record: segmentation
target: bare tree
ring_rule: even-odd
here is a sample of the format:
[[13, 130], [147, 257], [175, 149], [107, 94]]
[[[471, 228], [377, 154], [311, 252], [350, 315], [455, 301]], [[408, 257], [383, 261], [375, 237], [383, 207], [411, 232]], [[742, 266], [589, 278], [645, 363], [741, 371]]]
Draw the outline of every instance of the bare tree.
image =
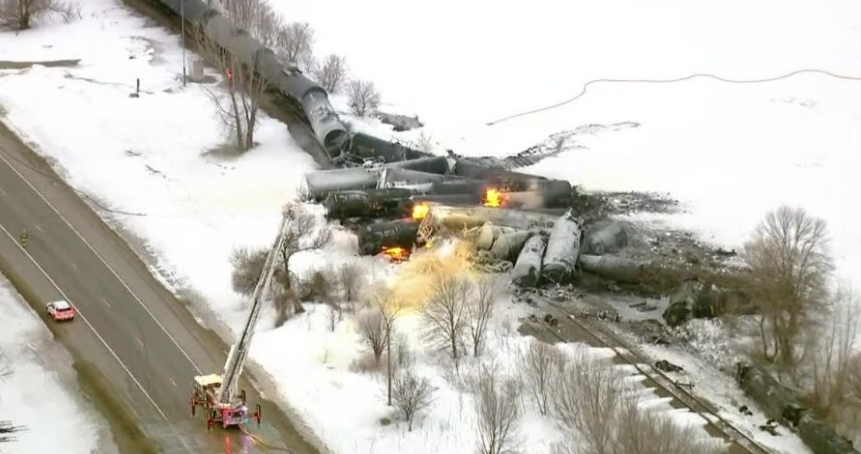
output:
[[456, 362], [462, 353], [460, 349], [469, 326], [469, 316], [467, 306], [468, 299], [470, 295], [470, 282], [467, 278], [446, 276], [437, 278], [432, 287], [430, 296], [422, 310], [424, 334], [429, 341], [450, 351], [452, 359]]
[[380, 101], [380, 95], [373, 83], [368, 81], [360, 80], [354, 80], [350, 82], [348, 89], [349, 103], [355, 115], [364, 116], [374, 111], [378, 108]]
[[278, 32], [283, 26], [280, 15], [275, 12], [266, 0], [216, 0], [216, 6], [226, 17], [230, 18], [234, 25], [240, 29], [244, 30], [252, 37], [256, 39], [264, 46], [271, 49], [276, 46]]
[[399, 371], [394, 378], [392, 387], [395, 407], [401, 412], [408, 425], [408, 431], [412, 430], [413, 422], [416, 415], [428, 407], [432, 402], [435, 389], [431, 385], [428, 379], [423, 377], [418, 377], [409, 369], [405, 369]]
[[413, 359], [409, 344], [408, 338], [402, 333], [394, 333], [391, 342], [394, 347], [393, 362], [393, 369], [397, 370], [410, 367], [413, 363]]
[[483, 367], [478, 376], [476, 401], [478, 440], [478, 453], [483, 454], [505, 454], [515, 452], [520, 442], [518, 432], [521, 413], [518, 403], [521, 388], [521, 384], [513, 379], [499, 379], [495, 369]]
[[552, 345], [532, 338], [526, 354], [520, 360], [527, 387], [534, 402], [542, 415], [547, 415], [550, 408], [551, 388], [558, 370], [564, 363], [565, 359], [562, 353]]
[[861, 308], [858, 297], [849, 285], [844, 283], [834, 292], [832, 312], [823, 327], [815, 332], [814, 336], [817, 341], [814, 345], [814, 350], [809, 360], [812, 371], [812, 389], [808, 400], [813, 407], [826, 417], [833, 417], [839, 408], [847, 403], [847, 397], [851, 395], [853, 367], [853, 347], [858, 338], [859, 312]]
[[[255, 249], [245, 248], [240, 248], [233, 251], [231, 258], [231, 264], [233, 268], [232, 277], [232, 287], [236, 292], [246, 296], [251, 296], [262, 274], [264, 265], [269, 251], [264, 248]], [[289, 318], [287, 309], [294, 304], [298, 305], [298, 298], [295, 292], [288, 288], [286, 276], [283, 272], [276, 269], [273, 275], [273, 280], [269, 290], [269, 295], [273, 300], [276, 310], [275, 326], [280, 327]]]
[[611, 454], [613, 439], [613, 424], [617, 412], [623, 402], [623, 393], [618, 375], [613, 371], [610, 363], [580, 355], [572, 359], [566, 360], [559, 372], [553, 376], [554, 380], [551, 387], [551, 415], [564, 430], [573, 431], [579, 434], [585, 449], [592, 454]]
[[373, 353], [376, 362], [378, 365], [387, 344], [385, 325], [382, 313], [374, 307], [366, 307], [357, 314], [357, 320], [358, 330], [361, 336], [363, 342]]
[[394, 324], [400, 310], [399, 304], [390, 291], [383, 287], [377, 287], [372, 289], [364, 296], [365, 306], [357, 315], [358, 330], [364, 343], [371, 351], [377, 364], [379, 364], [382, 354], [388, 350], [387, 373], [387, 393], [389, 405], [391, 405], [391, 376], [392, 372], [391, 361], [391, 347]]
[[861, 404], [861, 353], [856, 353], [851, 362], [851, 368], [852, 372], [850, 374], [850, 394]]
[[304, 279], [300, 280], [301, 287], [300, 294], [300, 300], [307, 302], [324, 302], [328, 304], [332, 299], [332, 297], [335, 292], [336, 278], [331, 269], [327, 267], [322, 268], [310, 271]]
[[[280, 251], [282, 268], [285, 279], [285, 288], [289, 291], [293, 290], [293, 282], [296, 276], [290, 270], [290, 260], [294, 254], [299, 252], [320, 249], [328, 243], [331, 237], [331, 231], [326, 225], [317, 229], [317, 222], [313, 214], [307, 210], [304, 205], [296, 203], [289, 203], [282, 209], [288, 220], [287, 230], [283, 245]], [[294, 313], [299, 314], [304, 310], [297, 302], [294, 306]]]
[[[326, 270], [313, 271], [307, 282], [300, 286], [295, 283], [300, 280], [290, 271], [290, 259], [296, 252], [317, 249], [328, 243], [332, 231], [327, 226], [317, 227], [315, 218], [302, 204], [290, 203], [284, 207], [284, 214], [287, 218], [285, 241], [275, 265], [281, 268], [275, 270], [269, 296], [273, 298], [277, 311], [276, 326], [281, 326], [291, 315], [304, 312], [299, 301], [310, 297], [325, 300], [331, 291], [332, 275]], [[262, 273], [268, 250], [243, 248], [234, 251], [231, 258], [233, 267], [232, 282], [234, 290], [246, 296], [251, 295]]]
[[80, 4], [76, 1], [52, 0], [0, 0], [0, 26], [6, 26], [15, 28], [19, 30], [24, 30], [31, 27], [33, 20], [43, 17], [53, 15], [61, 17], [66, 22], [70, 21], [76, 18], [81, 19]]
[[613, 443], [610, 453], [615, 454], [686, 454], [690, 453], [707, 454], [715, 454], [722, 451], [719, 445], [713, 442], [701, 441], [691, 436], [689, 428], [679, 425], [668, 417], [651, 410], [645, 410], [639, 407], [637, 399], [629, 397], [619, 408], [613, 426]]
[[276, 311], [275, 327], [281, 327], [290, 317], [290, 313], [289, 309], [297, 306], [301, 308], [297, 295], [292, 289], [288, 289], [285, 284], [286, 276], [281, 272], [275, 271], [272, 288], [272, 296]]
[[833, 268], [833, 262], [829, 250], [826, 224], [824, 220], [811, 216], [803, 209], [783, 206], [769, 213], [755, 231], [752, 239], [745, 245], [743, 256], [751, 271], [751, 291], [760, 312], [760, 334], [764, 356], [769, 360], [777, 359], [783, 367], [794, 367], [795, 357], [794, 345], [802, 327], [808, 320], [810, 314], [820, 309], [827, 298], [827, 280]]
[[[241, 60], [230, 52], [225, 52], [217, 42], [198, 29], [197, 41], [205, 58], [212, 63], [221, 74], [225, 76], [226, 94], [213, 91], [206, 91], [216, 106], [217, 115], [235, 141], [238, 150], [246, 151], [254, 147], [254, 136], [259, 108], [267, 86], [266, 81], [258, 74], [255, 61], [252, 67], [246, 67]], [[225, 15], [244, 33], [265, 43], [273, 40], [277, 30], [277, 21], [276, 17], [264, 0], [237, 0], [224, 3]], [[234, 39], [241, 39], [241, 35], [237, 35]]]
[[467, 308], [468, 320], [468, 334], [472, 343], [474, 356], [479, 356], [485, 341], [489, 323], [493, 315], [496, 301], [501, 283], [499, 279], [494, 276], [486, 276], [478, 279], [474, 285], [473, 294], [468, 300]]
[[419, 150], [423, 151], [427, 153], [432, 153], [434, 146], [434, 139], [432, 135], [427, 133], [423, 131], [417, 139], [417, 145]]
[[355, 300], [359, 293], [363, 284], [363, 272], [358, 263], [354, 262], [344, 264], [338, 268], [338, 279], [342, 289], [344, 301], [351, 302]]
[[324, 89], [331, 93], [338, 93], [341, 89], [347, 77], [347, 68], [346, 57], [335, 54], [329, 54], [318, 67], [314, 73], [317, 80]]
[[[277, 55], [286, 61], [304, 65], [308, 63], [313, 56], [314, 31], [310, 24], [305, 22], [294, 22], [282, 25], [278, 28], [275, 39], [275, 51]], [[304, 66], [303, 70], [309, 69]]]
[[[383, 334], [383, 343], [386, 353], [386, 360], [387, 404], [392, 406], [393, 392], [393, 378], [395, 371], [395, 365], [391, 348], [393, 342], [395, 321], [400, 314], [401, 308], [401, 302], [397, 296], [389, 288], [382, 286], [378, 286], [370, 291], [367, 297], [367, 304], [379, 313], [379, 320]], [[375, 353], [375, 358], [380, 359]]]
[[[850, 367], [848, 391], [849, 398], [853, 400], [856, 405], [861, 405], [861, 353], [856, 353], [850, 362]], [[860, 425], [856, 423], [855, 427], [859, 427]], [[856, 417], [861, 415], [856, 414]]]
[[258, 249], [240, 248], [233, 251], [231, 257], [231, 265], [233, 266], [232, 281], [232, 287], [235, 292], [248, 296], [252, 294], [260, 278], [269, 250], [262, 248]]
[[334, 332], [338, 322], [340, 322], [343, 318], [342, 308], [340, 303], [337, 300], [331, 299], [325, 302], [329, 309], [326, 315], [327, 319], [327, 324], [330, 331]]

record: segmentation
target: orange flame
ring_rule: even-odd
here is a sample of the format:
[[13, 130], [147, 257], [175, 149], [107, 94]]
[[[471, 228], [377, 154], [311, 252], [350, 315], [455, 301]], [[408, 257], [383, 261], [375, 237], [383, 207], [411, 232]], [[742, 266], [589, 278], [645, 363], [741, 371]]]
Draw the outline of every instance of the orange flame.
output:
[[382, 254], [388, 257], [391, 261], [396, 262], [401, 262], [407, 260], [411, 252], [406, 249], [401, 247], [393, 247], [389, 248], [384, 246]]
[[508, 198], [507, 194], [503, 192], [496, 188], [491, 187], [486, 190], [483, 200], [483, 205], [490, 207], [499, 207], [505, 205], [507, 202]]
[[415, 220], [421, 220], [425, 218], [428, 214], [430, 210], [429, 204], [424, 203], [418, 203], [413, 206], [412, 213], [412, 218]]

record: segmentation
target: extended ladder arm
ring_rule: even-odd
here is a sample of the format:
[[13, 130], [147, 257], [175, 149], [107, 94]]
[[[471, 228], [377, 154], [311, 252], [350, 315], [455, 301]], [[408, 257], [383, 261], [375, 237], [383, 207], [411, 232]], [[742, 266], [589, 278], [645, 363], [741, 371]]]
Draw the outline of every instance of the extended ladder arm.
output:
[[276, 258], [285, 241], [288, 218], [284, 215], [276, 241], [268, 254], [260, 277], [252, 294], [252, 307], [239, 340], [232, 346], [226, 362], [221, 386], [219, 390], [218, 401], [223, 404], [230, 404], [233, 398], [237, 393], [237, 386], [248, 352], [264, 297], [268, 290], [274, 273]]

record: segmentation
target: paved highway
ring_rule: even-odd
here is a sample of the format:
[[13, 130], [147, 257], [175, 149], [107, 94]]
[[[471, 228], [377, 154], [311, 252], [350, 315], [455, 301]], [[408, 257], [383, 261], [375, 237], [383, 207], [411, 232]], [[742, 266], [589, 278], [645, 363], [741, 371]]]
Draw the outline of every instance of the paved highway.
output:
[[[68, 346], [78, 360], [93, 364], [109, 383], [110, 390], [132, 413], [148, 436], [154, 440], [165, 454], [181, 453], [258, 452], [265, 448], [238, 431], [206, 430], [203, 416], [191, 417], [189, 402], [192, 377], [200, 373], [221, 372], [228, 347], [197, 324], [185, 306], [153, 277], [145, 265], [120, 237], [103, 223], [99, 217], [37, 157], [0, 125], [0, 256], [5, 270], [27, 284], [38, 304], [61, 298], [69, 300], [79, 311], [79, 319], [53, 328], [58, 338]], [[251, 425], [250, 430], [270, 444], [309, 454], [317, 452], [301, 438], [282, 412], [270, 402], [264, 402], [246, 377], [240, 387], [247, 389], [249, 403], [262, 403], [264, 420], [261, 428]], [[22, 228], [29, 232], [29, 246], [24, 250], [16, 243]]]

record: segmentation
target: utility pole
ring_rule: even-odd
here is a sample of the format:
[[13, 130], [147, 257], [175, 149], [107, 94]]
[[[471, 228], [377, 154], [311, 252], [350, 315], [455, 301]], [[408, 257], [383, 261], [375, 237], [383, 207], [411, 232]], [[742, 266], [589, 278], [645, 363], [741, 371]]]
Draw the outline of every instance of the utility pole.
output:
[[183, 86], [186, 87], [186, 55], [185, 51], [186, 47], [185, 42], [185, 35], [184, 4], [184, 0], [181, 0], [181, 26], [182, 48], [182, 78]]

